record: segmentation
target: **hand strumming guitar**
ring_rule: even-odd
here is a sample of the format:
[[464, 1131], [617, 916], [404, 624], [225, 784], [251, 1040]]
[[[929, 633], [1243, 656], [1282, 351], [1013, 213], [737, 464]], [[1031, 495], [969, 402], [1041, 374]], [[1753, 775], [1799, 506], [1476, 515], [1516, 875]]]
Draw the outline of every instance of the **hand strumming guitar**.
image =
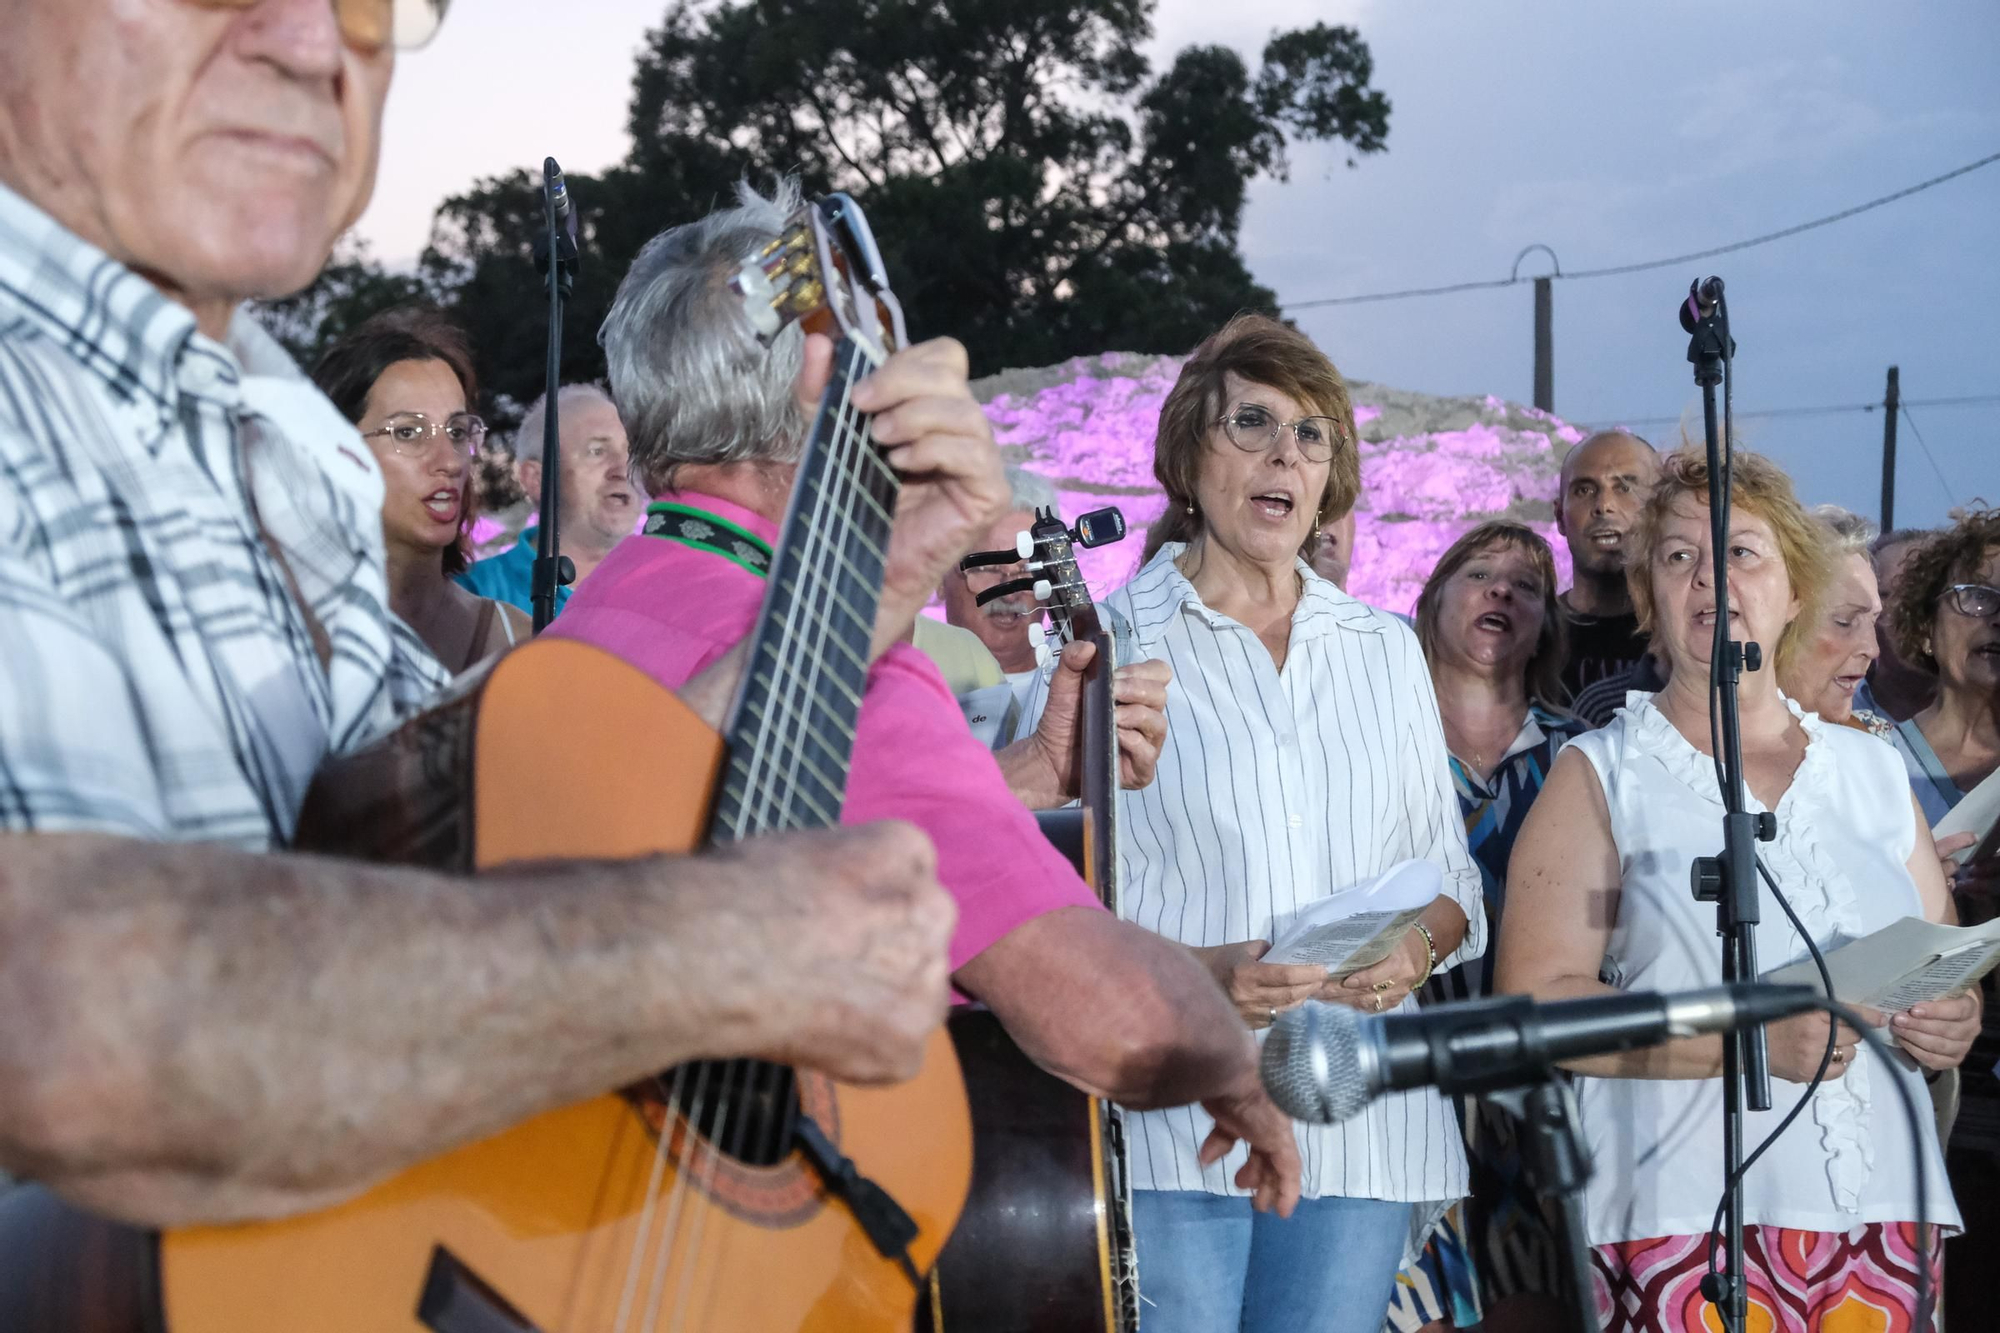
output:
[[[872, 434], [903, 481], [884, 576], [872, 647], [874, 656], [907, 637], [917, 613], [928, 603], [944, 575], [1006, 509], [1010, 493], [988, 421], [969, 389], [967, 354], [961, 343], [944, 337], [899, 350], [854, 387], [850, 400], [855, 408], [873, 415]], [[804, 363], [794, 391], [808, 418], [816, 409], [832, 370], [833, 343], [816, 333], [807, 338]]]
[[866, 1084], [901, 1082], [918, 1073], [928, 1040], [944, 1017], [949, 994], [947, 951], [957, 916], [955, 904], [936, 879], [936, 852], [920, 830], [898, 821], [749, 839], [710, 853], [714, 890], [710, 914], [688, 911], [682, 919], [717, 929], [715, 954], [765, 978], [746, 976], [740, 994], [762, 993], [766, 1000], [751, 1011], [722, 1011], [714, 1033], [718, 1058], [749, 1052], [771, 1061], [813, 1068], [845, 1081]]

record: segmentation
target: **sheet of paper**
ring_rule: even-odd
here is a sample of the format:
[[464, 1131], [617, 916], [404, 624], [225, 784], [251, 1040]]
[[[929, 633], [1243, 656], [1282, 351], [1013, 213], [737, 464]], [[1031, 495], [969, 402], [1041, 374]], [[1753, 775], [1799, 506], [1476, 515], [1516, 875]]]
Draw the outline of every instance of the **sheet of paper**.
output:
[[1421, 914], [1422, 908], [1411, 908], [1400, 912], [1386, 911], [1364, 912], [1313, 927], [1268, 952], [1262, 961], [1286, 964], [1318, 963], [1327, 967], [1330, 977], [1343, 977], [1384, 960]]
[[[2000, 770], [1996, 770], [1967, 794], [1937, 822], [1933, 829], [1934, 840], [1963, 832], [1973, 832], [1983, 840], [2000, 822]], [[1975, 849], [1960, 853], [1957, 859], [1961, 864]]]
[[1331, 976], [1341, 977], [1380, 962], [1392, 950], [1442, 888], [1442, 875], [1433, 861], [1413, 860], [1396, 864], [1372, 880], [1339, 891], [1310, 904], [1274, 929], [1274, 944], [1263, 961], [1288, 964], [1316, 963], [1327, 967]]
[[[1908, 916], [1875, 933], [1825, 953], [1835, 997], [1845, 1003], [1867, 1005], [1887, 1013], [1901, 1012], [1916, 1004], [1935, 999], [1971, 984], [2000, 962], [2000, 919], [1975, 927], [1952, 927]], [[1779, 984], [1820, 986], [1819, 974], [1810, 957], [1766, 974], [1764, 980]]]

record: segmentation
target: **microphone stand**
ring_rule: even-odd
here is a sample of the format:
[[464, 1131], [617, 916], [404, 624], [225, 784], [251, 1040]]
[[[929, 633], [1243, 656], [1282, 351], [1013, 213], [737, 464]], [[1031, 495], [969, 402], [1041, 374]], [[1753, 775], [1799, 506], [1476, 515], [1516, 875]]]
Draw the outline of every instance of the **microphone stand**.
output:
[[1511, 1114], [1516, 1121], [1524, 1175], [1538, 1197], [1555, 1212], [1563, 1264], [1566, 1269], [1575, 1329], [1582, 1333], [1601, 1333], [1594, 1309], [1594, 1286], [1584, 1208], [1584, 1191], [1593, 1167], [1579, 1128], [1580, 1122], [1571, 1085], [1551, 1069], [1540, 1083], [1481, 1094], [1484, 1101]]
[[557, 588], [574, 582], [574, 563], [561, 555], [558, 522], [560, 491], [560, 428], [558, 400], [564, 307], [572, 289], [579, 256], [575, 238], [558, 224], [556, 191], [561, 188], [561, 171], [554, 158], [545, 158], [543, 196], [546, 232], [533, 243], [536, 268], [546, 278], [549, 309], [545, 378], [544, 421], [539, 511], [538, 551], [532, 569], [531, 594], [534, 631], [538, 634], [554, 619]]
[[[1735, 352], [1719, 278], [1696, 283], [1680, 319], [1691, 338], [1687, 356], [1703, 398], [1716, 624], [1710, 670], [1712, 727], [1719, 713], [1718, 770], [1725, 809], [1723, 854], [1695, 860], [1690, 877], [1695, 898], [1716, 903], [1723, 983], [1755, 981], [1758, 975], [1755, 934], [1761, 916], [1754, 843], [1775, 837], [1775, 817], [1768, 812], [1756, 816], [1745, 810], [1738, 695], [1741, 672], [1761, 667], [1761, 649], [1729, 638], [1728, 607], [1729, 450], [1734, 446], [1718, 432], [1715, 390]], [[1717, 1310], [1725, 1333], [1747, 1333], [1748, 1283], [1744, 1274], [1744, 1240], [1740, 1172], [1743, 1153], [1743, 1103], [1761, 1112], [1771, 1106], [1767, 1051], [1761, 1026], [1723, 1034], [1725, 1270], [1703, 1278], [1702, 1293]]]

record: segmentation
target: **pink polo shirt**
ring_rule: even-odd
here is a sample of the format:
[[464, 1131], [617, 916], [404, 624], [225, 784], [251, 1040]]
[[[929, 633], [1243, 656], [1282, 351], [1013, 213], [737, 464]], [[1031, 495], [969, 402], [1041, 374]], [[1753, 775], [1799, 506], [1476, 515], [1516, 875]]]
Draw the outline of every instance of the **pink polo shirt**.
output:
[[[1033, 816], [1010, 791], [991, 753], [971, 733], [935, 665], [912, 645], [896, 644], [871, 667], [860, 710], [841, 822], [854, 825], [884, 818], [901, 818], [921, 828], [936, 846], [940, 880], [957, 902], [959, 917], [949, 953], [954, 971], [1017, 926], [1062, 906], [1100, 907], [1087, 885], [1041, 835]], [[602, 647], [675, 689], [711, 665], [751, 631], [765, 591], [764, 579], [728, 559], [669, 540], [641, 535], [622, 541], [575, 591], [547, 634]], [[776, 526], [739, 505], [700, 493], [678, 491], [656, 498], [709, 511], [775, 546]]]

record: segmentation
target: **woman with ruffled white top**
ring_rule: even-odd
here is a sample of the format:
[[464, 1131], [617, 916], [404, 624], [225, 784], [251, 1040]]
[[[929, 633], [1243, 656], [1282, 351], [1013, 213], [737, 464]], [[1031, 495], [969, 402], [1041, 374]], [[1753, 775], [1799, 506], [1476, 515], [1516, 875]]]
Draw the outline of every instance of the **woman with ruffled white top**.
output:
[[[1723, 811], [1712, 757], [1707, 690], [1715, 608], [1705, 460], [1686, 450], [1669, 457], [1641, 518], [1627, 572], [1642, 625], [1671, 666], [1669, 687], [1650, 697], [1634, 693], [1609, 727], [1576, 739], [1557, 761], [1513, 851], [1495, 975], [1498, 988], [1554, 1001], [1621, 989], [1678, 990], [1720, 983], [1714, 909], [1689, 893], [1689, 863], [1720, 848]], [[1888, 1327], [1907, 1327], [1914, 1314], [1917, 1222], [1960, 1225], [1928, 1115], [1915, 1128], [1927, 1169], [1928, 1213], [1917, 1217], [1911, 1130], [1888, 1079], [1903, 1078], [1921, 1099], [1923, 1071], [1955, 1067], [1979, 1029], [1976, 993], [1920, 1005], [1885, 1025], [1909, 1067], [1885, 1066], [1842, 1026], [1828, 1056], [1828, 1019], [1813, 1014], [1767, 1028], [1774, 1109], [1746, 1114], [1745, 1137], [1753, 1147], [1771, 1132], [1825, 1061], [1825, 1077], [1809, 1108], [1746, 1175], [1743, 1198], [1753, 1327], [1829, 1329], [1901, 1308]], [[1572, 1064], [1595, 1171], [1587, 1196], [1599, 1318], [1607, 1333], [1688, 1333], [1703, 1328], [1707, 1235], [1721, 1193], [1721, 1039], [1709, 1036]], [[1748, 808], [1776, 812], [1778, 839], [1758, 848], [1764, 863], [1822, 950], [1909, 916], [1955, 919], [1926, 823], [1912, 803], [1900, 761], [1882, 741], [1802, 712], [1765, 668], [1742, 677], [1741, 730]], [[1823, 537], [1775, 465], [1739, 451], [1734, 458], [1728, 556], [1731, 638], [1765, 644], [1782, 672], [1829, 577]], [[1805, 956], [1804, 943], [1774, 902], [1756, 930], [1760, 964], [1769, 969]]]

